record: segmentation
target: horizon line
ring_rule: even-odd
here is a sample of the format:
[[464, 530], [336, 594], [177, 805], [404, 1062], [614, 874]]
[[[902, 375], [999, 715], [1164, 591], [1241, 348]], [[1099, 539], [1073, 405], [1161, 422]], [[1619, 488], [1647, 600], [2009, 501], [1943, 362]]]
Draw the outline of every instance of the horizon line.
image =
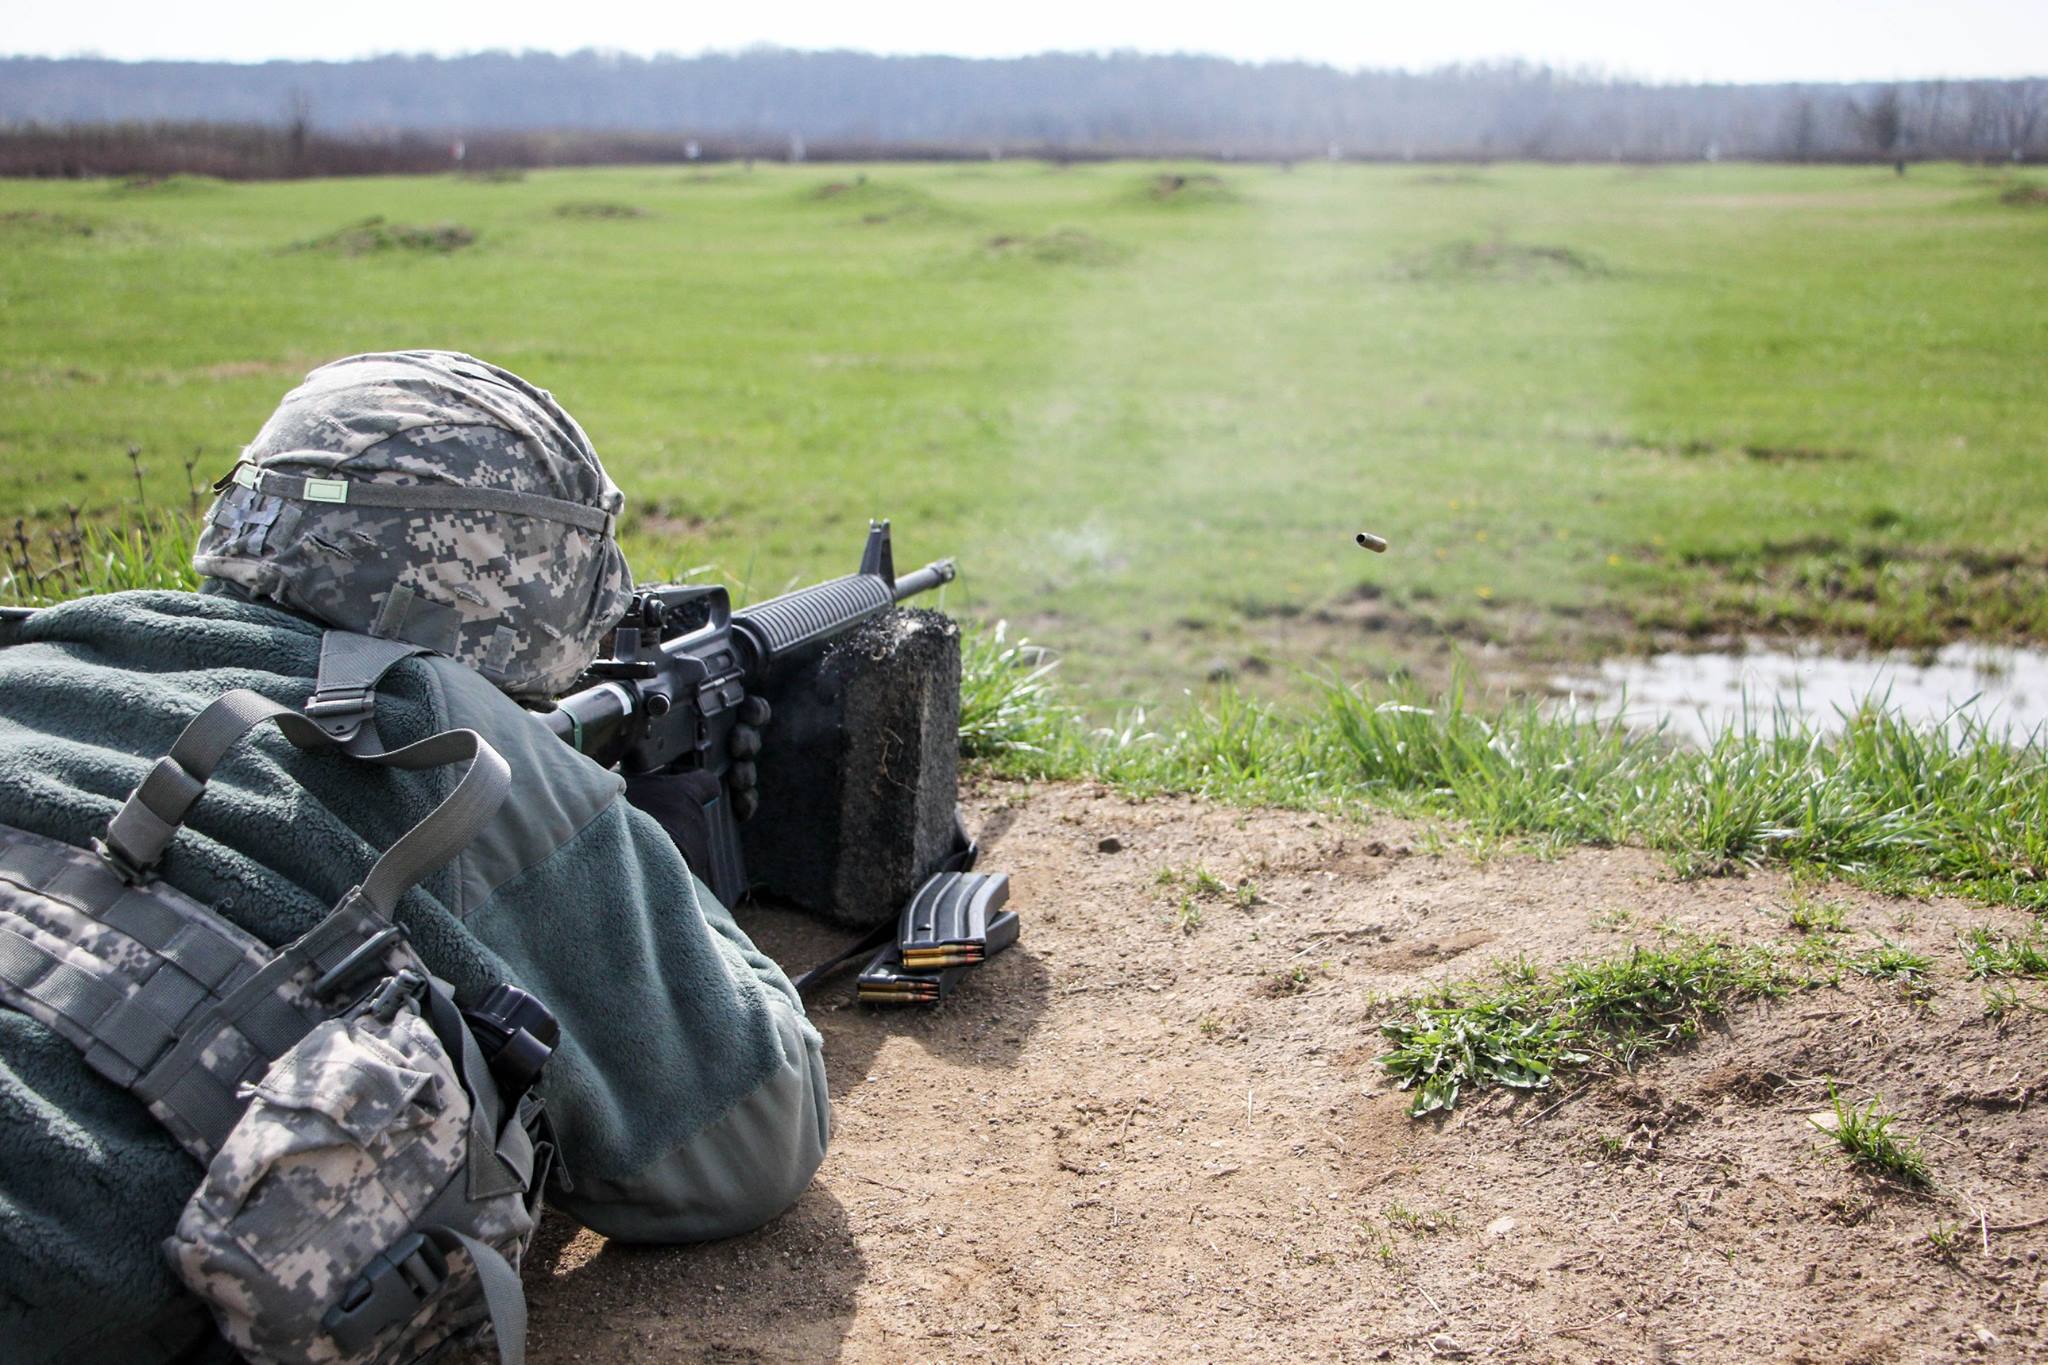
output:
[[91, 62], [119, 65], [225, 66], [251, 69], [274, 65], [342, 66], [392, 60], [454, 62], [493, 57], [592, 58], [650, 64], [774, 54], [798, 56], [858, 56], [883, 61], [939, 60], [990, 65], [1057, 58], [1187, 60], [1219, 62], [1246, 68], [1309, 68], [1349, 77], [1366, 75], [1428, 77], [1464, 71], [1504, 71], [1518, 68], [1552, 73], [1581, 83], [1670, 88], [1902, 85], [1987, 82], [2010, 83], [2048, 79], [2048, 72], [2008, 75], [1933, 74], [1844, 77], [1789, 77], [1762, 79], [1662, 77], [1640, 75], [1591, 63], [1571, 63], [1514, 55], [1475, 57], [1423, 67], [1347, 65], [1301, 57], [1243, 58], [1196, 50], [1153, 50], [1134, 48], [1052, 48], [1026, 53], [975, 56], [944, 52], [890, 52], [848, 47], [803, 48], [764, 42], [731, 47], [645, 53], [594, 45], [562, 51], [543, 47], [470, 49], [457, 52], [387, 50], [339, 57], [279, 56], [254, 59], [177, 56], [118, 57], [87, 49], [63, 54], [0, 51], [0, 61]]

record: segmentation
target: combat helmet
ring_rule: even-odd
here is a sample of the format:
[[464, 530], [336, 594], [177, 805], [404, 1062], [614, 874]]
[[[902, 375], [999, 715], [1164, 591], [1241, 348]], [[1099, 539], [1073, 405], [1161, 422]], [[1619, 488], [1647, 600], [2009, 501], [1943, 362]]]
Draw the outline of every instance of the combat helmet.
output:
[[563, 691], [587, 665], [627, 604], [632, 578], [614, 535], [624, 496], [606, 474], [584, 431], [547, 392], [494, 365], [460, 353], [422, 350], [357, 355], [316, 368], [284, 400], [221, 483], [193, 556], [199, 574], [346, 630], [417, 644], [458, 659], [522, 702], [541, 702]]

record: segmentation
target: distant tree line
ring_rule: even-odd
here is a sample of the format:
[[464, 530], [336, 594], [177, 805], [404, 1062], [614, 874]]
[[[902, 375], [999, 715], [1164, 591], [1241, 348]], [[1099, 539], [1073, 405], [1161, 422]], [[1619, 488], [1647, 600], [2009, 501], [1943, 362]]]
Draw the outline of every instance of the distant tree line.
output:
[[364, 169], [445, 168], [460, 141], [465, 157], [504, 154], [522, 162], [684, 158], [693, 142], [698, 156], [1198, 155], [1218, 158], [1641, 161], [1717, 158], [1798, 161], [2035, 160], [2048, 156], [2048, 79], [1851, 84], [1653, 85], [1517, 63], [1354, 73], [1306, 63], [1249, 64], [1208, 57], [1056, 54], [999, 61], [760, 49], [687, 58], [491, 53], [454, 58], [387, 56], [351, 62], [189, 63], [0, 57], [0, 126], [12, 151], [0, 169], [24, 173], [26, 155], [47, 175], [146, 169], [92, 163], [148, 141], [153, 130], [228, 174], [325, 174], [360, 160]]
[[[291, 125], [137, 121], [120, 123], [0, 125], [0, 177], [86, 178], [104, 176], [151, 177], [190, 174], [236, 180], [460, 172], [479, 174], [556, 166], [679, 164], [788, 159], [793, 145], [788, 138], [700, 138], [651, 132], [560, 130], [533, 132], [487, 130], [471, 133], [382, 132], [324, 133]], [[952, 160], [986, 155], [933, 144], [830, 141], [806, 145], [804, 159], [822, 162]], [[1065, 148], [1017, 148], [1015, 156], [1069, 161], [1107, 159], [1108, 153], [1077, 153]]]

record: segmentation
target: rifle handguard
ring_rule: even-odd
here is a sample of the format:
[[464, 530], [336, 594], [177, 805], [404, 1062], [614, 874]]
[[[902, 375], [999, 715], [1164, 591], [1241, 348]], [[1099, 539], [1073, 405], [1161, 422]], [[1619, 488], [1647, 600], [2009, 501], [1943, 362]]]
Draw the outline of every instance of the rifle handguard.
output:
[[754, 668], [771, 667], [778, 658], [892, 608], [897, 599], [891, 583], [879, 576], [855, 574], [802, 589], [732, 614], [732, 629], [752, 651]]

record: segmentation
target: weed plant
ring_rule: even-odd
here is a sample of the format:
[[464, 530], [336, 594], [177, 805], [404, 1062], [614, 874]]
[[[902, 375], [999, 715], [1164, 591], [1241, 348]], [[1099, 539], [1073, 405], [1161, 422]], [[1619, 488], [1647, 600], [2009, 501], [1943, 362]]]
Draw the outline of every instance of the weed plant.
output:
[[1845, 1102], [1836, 1089], [1830, 1089], [1833, 1124], [1826, 1129], [1853, 1164], [1912, 1188], [1924, 1188], [1933, 1185], [1932, 1169], [1917, 1142], [1892, 1131], [1897, 1117], [1883, 1110], [1881, 1097], [1874, 1097], [1860, 1106]]

